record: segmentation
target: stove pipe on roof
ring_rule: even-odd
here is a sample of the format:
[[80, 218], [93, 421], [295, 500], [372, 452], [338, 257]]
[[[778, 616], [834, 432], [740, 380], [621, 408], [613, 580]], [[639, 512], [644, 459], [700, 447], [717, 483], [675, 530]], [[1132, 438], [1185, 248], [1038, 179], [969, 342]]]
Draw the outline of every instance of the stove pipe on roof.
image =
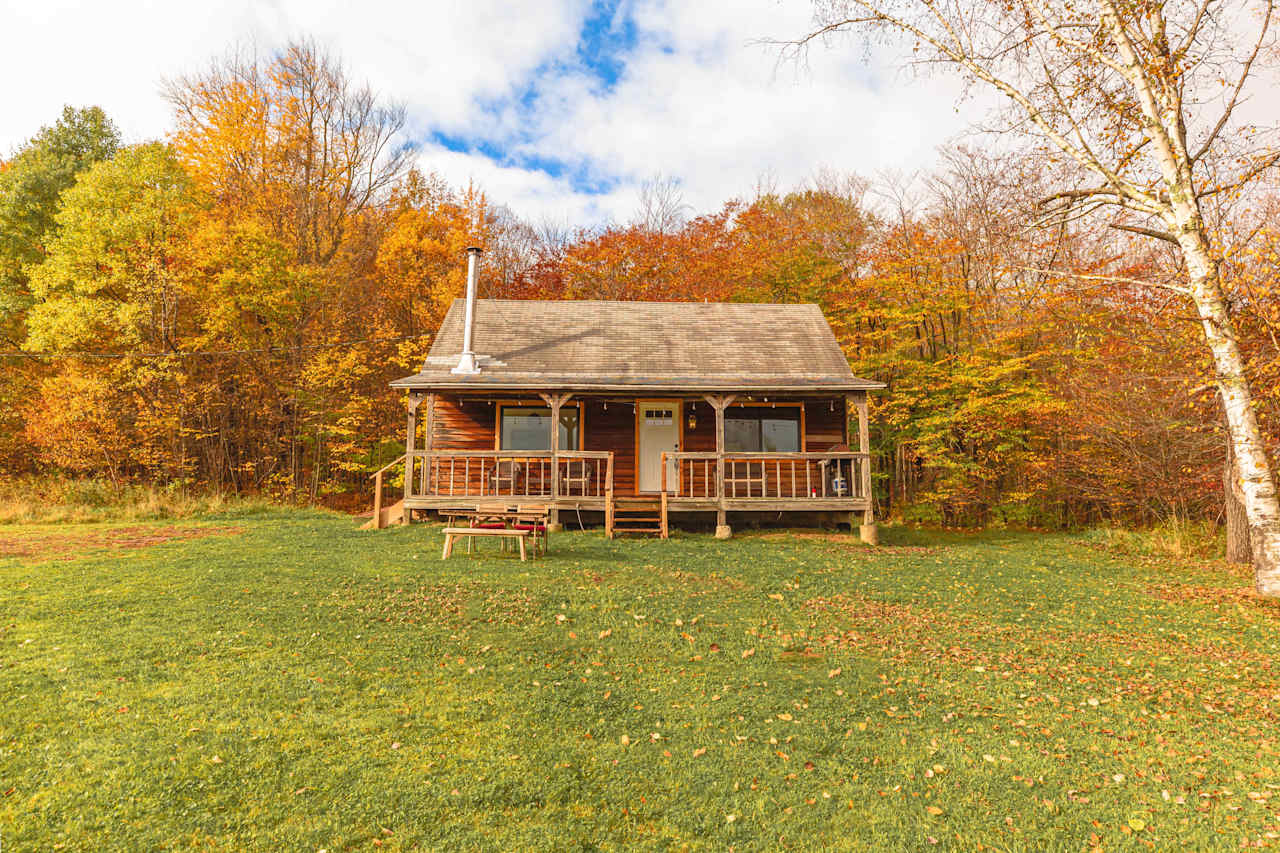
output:
[[468, 260], [467, 287], [464, 326], [463, 348], [458, 363], [450, 372], [459, 375], [474, 375], [480, 372], [472, 342], [477, 284], [477, 269], [481, 248], [472, 246], [466, 249]]

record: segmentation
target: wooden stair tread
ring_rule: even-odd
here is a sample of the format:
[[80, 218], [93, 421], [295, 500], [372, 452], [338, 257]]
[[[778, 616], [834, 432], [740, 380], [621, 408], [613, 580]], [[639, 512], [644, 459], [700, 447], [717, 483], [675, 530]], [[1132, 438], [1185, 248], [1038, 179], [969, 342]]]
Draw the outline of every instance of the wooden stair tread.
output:
[[665, 525], [663, 521], [663, 504], [661, 496], [642, 496], [620, 497], [614, 496], [611, 509], [611, 534], [665, 538]]

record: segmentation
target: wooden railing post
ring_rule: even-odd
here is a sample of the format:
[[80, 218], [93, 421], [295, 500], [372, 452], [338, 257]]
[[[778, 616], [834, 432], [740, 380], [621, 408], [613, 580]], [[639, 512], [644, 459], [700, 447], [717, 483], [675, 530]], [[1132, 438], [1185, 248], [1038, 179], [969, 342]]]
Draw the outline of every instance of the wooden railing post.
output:
[[431, 495], [431, 467], [435, 422], [435, 412], [437, 395], [433, 393], [426, 397], [426, 413], [424, 431], [424, 453], [422, 460], [421, 480], [419, 493], [424, 496]]
[[662, 539], [668, 539], [668, 498], [667, 469], [667, 453], [663, 451], [660, 455], [661, 467], [661, 482], [660, 503], [661, 507], [660, 516], [660, 534]]
[[375, 475], [375, 489], [373, 513], [374, 529], [383, 529], [384, 526], [382, 518], [382, 490], [383, 486], [382, 477], [382, 472], [380, 469]]
[[727, 510], [724, 484], [725, 480], [724, 471], [725, 466], [724, 455], [725, 451], [724, 430], [725, 410], [735, 399], [735, 395], [708, 395], [704, 398], [713, 407], [715, 414], [716, 452], [716, 496], [718, 500], [716, 538], [725, 539], [731, 537], [731, 530], [727, 524]]
[[560, 496], [559, 441], [559, 428], [561, 407], [572, 397], [572, 393], [548, 394], [544, 393], [539, 395], [551, 409], [550, 430], [551, 475], [551, 486], [550, 501], [552, 505], [548, 529], [554, 532], [560, 530], [559, 517], [559, 510], [554, 506]]
[[[415, 459], [414, 454], [418, 421], [417, 416], [418, 409], [424, 398], [424, 393], [420, 391], [409, 392], [407, 422], [405, 459], [404, 496], [406, 500], [414, 495], [414, 487]], [[406, 507], [404, 513], [406, 523], [411, 523], [412, 511]]]
[[607, 468], [605, 488], [605, 513], [606, 537], [612, 539], [614, 534], [614, 455], [610, 450], [607, 459]]
[[878, 534], [875, 524], [872, 489], [869, 438], [868, 395], [864, 390], [852, 400], [856, 404], [858, 419], [859, 451], [864, 455], [860, 458], [860, 489], [866, 502], [859, 533], [864, 542], [874, 545], [878, 543]]

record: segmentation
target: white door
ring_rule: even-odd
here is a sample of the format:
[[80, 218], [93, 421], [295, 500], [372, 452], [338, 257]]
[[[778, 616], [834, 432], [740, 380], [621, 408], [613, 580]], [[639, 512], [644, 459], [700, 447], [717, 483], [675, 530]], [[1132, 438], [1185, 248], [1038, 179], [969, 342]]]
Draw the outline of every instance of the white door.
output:
[[[681, 401], [638, 401], [638, 492], [659, 492], [661, 488], [661, 456], [663, 452], [671, 453], [679, 450]], [[668, 460], [668, 491], [674, 491], [676, 471], [674, 461]]]

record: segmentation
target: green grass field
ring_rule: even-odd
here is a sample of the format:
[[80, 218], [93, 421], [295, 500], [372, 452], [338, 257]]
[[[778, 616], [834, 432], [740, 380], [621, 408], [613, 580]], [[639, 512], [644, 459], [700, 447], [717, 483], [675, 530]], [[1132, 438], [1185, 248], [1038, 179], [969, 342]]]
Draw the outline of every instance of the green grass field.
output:
[[1276, 651], [1280, 609], [1249, 597], [1246, 577], [1214, 564], [1147, 560], [1110, 553], [1088, 538], [1004, 533], [970, 537], [888, 529], [878, 550], [843, 536], [757, 532], [723, 544], [698, 534], [661, 541], [605, 541], [598, 532], [554, 536], [552, 557], [525, 564], [485, 543], [481, 555], [440, 562], [437, 526], [359, 533], [348, 517], [280, 512], [179, 523], [0, 527], [0, 850], [661, 849], [1196, 849], [1271, 845], [1280, 829]]

